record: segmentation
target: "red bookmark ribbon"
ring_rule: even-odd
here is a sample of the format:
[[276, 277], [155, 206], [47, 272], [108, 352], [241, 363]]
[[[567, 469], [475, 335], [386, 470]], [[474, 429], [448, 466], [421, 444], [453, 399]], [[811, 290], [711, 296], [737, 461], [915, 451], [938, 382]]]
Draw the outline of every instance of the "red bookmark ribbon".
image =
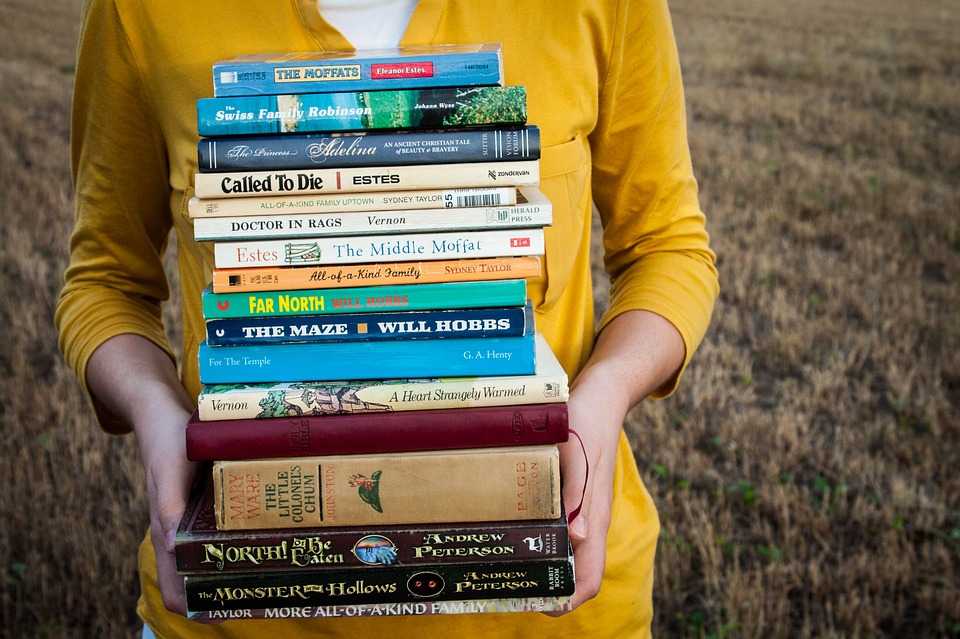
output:
[[569, 432], [575, 436], [580, 444], [583, 453], [585, 465], [585, 473], [583, 489], [578, 506], [569, 513], [567, 518], [568, 524], [573, 522], [579, 514], [582, 507], [585, 496], [586, 489], [589, 476], [589, 463], [584, 445], [582, 440], [578, 433], [573, 429], [569, 429]]

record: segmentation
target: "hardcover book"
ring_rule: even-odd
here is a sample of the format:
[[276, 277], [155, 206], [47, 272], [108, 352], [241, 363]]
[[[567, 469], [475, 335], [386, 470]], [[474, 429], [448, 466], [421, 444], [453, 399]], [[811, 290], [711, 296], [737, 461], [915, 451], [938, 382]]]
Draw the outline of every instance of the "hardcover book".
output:
[[535, 341], [535, 372], [531, 375], [519, 375], [484, 377], [459, 377], [356, 381], [231, 384], [203, 386], [198, 398], [198, 417], [203, 421], [246, 419], [269, 419], [278, 417], [340, 415], [394, 411], [415, 411], [565, 402], [569, 399], [568, 376], [541, 334], [537, 334]]
[[200, 622], [212, 622], [236, 619], [313, 619], [351, 617], [421, 616], [443, 614], [468, 614], [530, 612], [567, 612], [573, 609], [570, 595], [545, 597], [511, 597], [469, 600], [422, 601], [396, 604], [392, 603], [379, 603], [348, 605], [342, 604], [319, 606], [304, 606], [269, 608], [248, 608], [231, 610], [188, 611], [187, 618]]
[[410, 46], [381, 49], [253, 54], [216, 62], [213, 66], [214, 96], [255, 95], [289, 92], [322, 92], [415, 87], [469, 86], [503, 84], [503, 68], [501, 46], [497, 43], [453, 44]]
[[435, 339], [523, 335], [526, 315], [524, 307], [510, 307], [365, 313], [330, 315], [300, 315], [206, 320], [206, 342], [211, 346], [307, 343], [311, 342], [394, 339]]
[[272, 267], [228, 269], [214, 269], [212, 276], [212, 291], [216, 293], [267, 291], [288, 291], [308, 289], [333, 289], [357, 286], [363, 287], [432, 283], [521, 279], [541, 276], [541, 264], [539, 256], [513, 257], [377, 263], [336, 266]]
[[267, 136], [211, 137], [198, 142], [198, 167], [201, 172], [210, 172], [364, 166], [497, 161], [538, 159], [540, 155], [540, 134], [538, 126], [529, 125], [523, 127], [477, 128], [379, 133], [369, 132], [334, 134], [282, 134]]
[[507, 564], [488, 562], [402, 567], [346, 568], [336, 571], [262, 572], [239, 574], [189, 574], [185, 576], [187, 610], [232, 610], [310, 605], [314, 606], [397, 603], [414, 603], [426, 601], [485, 599], [498, 594], [508, 594], [512, 597], [572, 596], [575, 588], [572, 558], [529, 560]]
[[533, 317], [525, 320], [526, 330], [523, 336], [434, 339], [425, 345], [426, 340], [393, 340], [326, 342], [248, 346], [209, 346], [205, 341], [200, 344], [198, 354], [200, 379], [203, 384], [274, 382], [296, 382], [304, 380], [330, 380], [344, 377], [356, 380], [472, 376], [529, 375], [535, 371], [535, 347]]
[[217, 527], [222, 530], [446, 523], [510, 520], [554, 519], [560, 516], [559, 450], [555, 444], [531, 446], [511, 446], [450, 451], [427, 451], [218, 461], [213, 464], [214, 501]]
[[194, 220], [194, 236], [197, 241], [284, 238], [440, 231], [475, 230], [549, 226], [552, 222], [552, 204], [537, 187], [527, 186], [518, 188], [517, 201], [515, 205], [424, 209], [401, 209], [385, 211], [329, 211], [318, 213], [269, 214], [248, 216], [199, 218]]
[[207, 198], [191, 197], [188, 203], [188, 215], [195, 219], [214, 217], [237, 217], [258, 215], [305, 214], [332, 212], [428, 209], [463, 207], [487, 207], [506, 206], [516, 204], [517, 189], [512, 187], [456, 189], [441, 189], [399, 192], [395, 191], [367, 192], [360, 194], [343, 194], [339, 193], [235, 198]]
[[463, 163], [425, 164], [399, 166], [231, 172], [195, 174], [195, 195], [199, 198], [245, 197], [269, 195], [297, 195], [336, 192], [370, 192], [387, 190], [406, 191], [415, 190], [537, 185], [539, 181], [539, 160], [513, 160], [509, 161]]
[[214, 293], [211, 285], [207, 285], [201, 295], [201, 308], [205, 319], [298, 315], [312, 315], [419, 310], [525, 306], [527, 301], [527, 281], [520, 279], [413, 284], [390, 286], [364, 286], [347, 288], [286, 291], [261, 291], [226, 293]]
[[384, 453], [423, 450], [444, 450], [560, 443], [568, 439], [567, 403], [539, 404], [434, 410], [313, 416], [298, 416], [201, 422], [195, 412], [186, 426], [186, 450], [188, 459], [195, 461], [371, 453]]
[[279, 239], [224, 241], [214, 242], [214, 263], [216, 268], [323, 265], [335, 265], [385, 261], [440, 260], [539, 255], [544, 254], [544, 229], [540, 227], [397, 234], [392, 233], [351, 236], [317, 236]]
[[511, 562], [521, 560], [561, 557], [568, 556], [568, 533], [565, 515], [552, 519], [517, 521], [371, 527], [339, 527], [308, 529], [271, 529], [260, 531], [222, 531], [216, 528], [212, 485], [209, 474], [204, 474], [207, 480], [198, 483], [191, 495], [175, 537], [175, 553], [178, 573], [226, 573], [272, 571], [337, 570], [348, 567], [397, 566], [424, 566], [481, 561]]
[[497, 87], [462, 87], [439, 89], [408, 89], [389, 91], [363, 91], [309, 94], [286, 91], [282, 94], [245, 97], [224, 97], [202, 98], [197, 101], [198, 133], [204, 137], [301, 133], [322, 133], [455, 128], [459, 129], [474, 126], [505, 126], [525, 124], [527, 119], [526, 89], [521, 86]]

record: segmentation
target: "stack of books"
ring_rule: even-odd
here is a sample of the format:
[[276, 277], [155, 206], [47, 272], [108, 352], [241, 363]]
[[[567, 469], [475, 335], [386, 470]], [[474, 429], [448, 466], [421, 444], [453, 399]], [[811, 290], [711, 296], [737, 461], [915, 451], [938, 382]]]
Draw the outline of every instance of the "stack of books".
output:
[[196, 619], [432, 614], [567, 609], [574, 588], [573, 563], [561, 501], [558, 443], [567, 440], [567, 377], [536, 327], [524, 278], [539, 275], [544, 226], [551, 224], [551, 205], [538, 189], [539, 130], [527, 122], [524, 88], [504, 86], [499, 45], [449, 46], [397, 50], [241, 57], [214, 65], [215, 96], [198, 102], [200, 171], [190, 208], [197, 240], [214, 244], [213, 280], [201, 296], [208, 337], [198, 350], [202, 391], [186, 432], [187, 457], [207, 463], [177, 535], [176, 555], [185, 582], [189, 615]]

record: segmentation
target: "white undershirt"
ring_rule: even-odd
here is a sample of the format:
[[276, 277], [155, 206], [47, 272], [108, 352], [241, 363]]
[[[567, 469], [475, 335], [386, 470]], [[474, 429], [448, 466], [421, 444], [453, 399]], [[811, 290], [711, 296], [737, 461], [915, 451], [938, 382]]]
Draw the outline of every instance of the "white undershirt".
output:
[[318, 0], [319, 10], [324, 19], [341, 32], [356, 49], [365, 49], [393, 48], [398, 45], [405, 31], [418, 0]]

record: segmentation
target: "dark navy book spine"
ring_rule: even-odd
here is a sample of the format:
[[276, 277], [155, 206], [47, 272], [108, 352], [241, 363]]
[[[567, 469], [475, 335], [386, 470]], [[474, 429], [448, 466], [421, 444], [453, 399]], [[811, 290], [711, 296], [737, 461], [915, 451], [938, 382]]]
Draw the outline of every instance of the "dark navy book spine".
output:
[[525, 327], [525, 307], [506, 307], [450, 310], [388, 312], [332, 315], [259, 317], [206, 320], [207, 343], [211, 346], [300, 343], [361, 340], [458, 338], [469, 337], [514, 336], [523, 335]]
[[574, 591], [574, 572], [571, 558], [550, 558], [516, 562], [506, 565], [488, 560], [428, 567], [416, 566], [345, 568], [339, 571], [270, 572], [238, 574], [188, 575], [185, 580], [187, 607], [191, 611], [284, 607], [309, 605], [318, 606], [342, 603], [351, 605], [490, 598], [493, 594], [509, 593], [511, 597], [554, 596], [572, 595]]
[[407, 132], [336, 134], [307, 134], [219, 137], [205, 138], [198, 143], [199, 171], [205, 173], [253, 170], [359, 167], [517, 160], [535, 160], [540, 158], [540, 132], [538, 127], [529, 125], [524, 127], [485, 128]]

